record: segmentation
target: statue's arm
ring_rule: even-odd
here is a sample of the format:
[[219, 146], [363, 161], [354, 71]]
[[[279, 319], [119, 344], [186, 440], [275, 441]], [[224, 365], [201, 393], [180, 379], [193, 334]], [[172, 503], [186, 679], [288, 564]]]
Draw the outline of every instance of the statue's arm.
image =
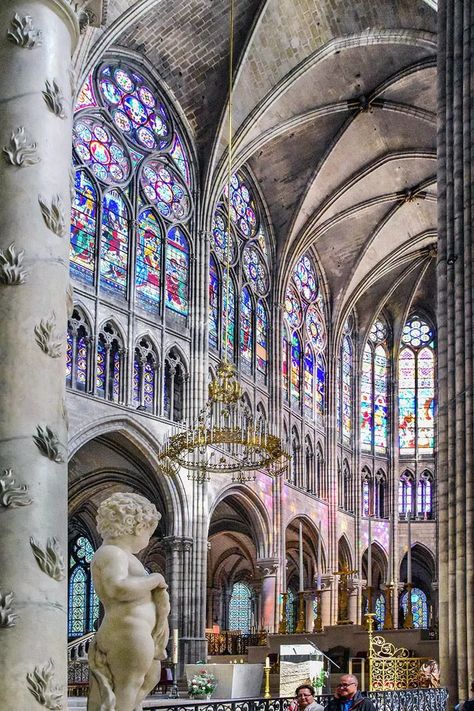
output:
[[158, 588], [167, 588], [166, 584], [162, 575], [158, 573], [147, 575], [130, 575], [128, 555], [116, 546], [105, 546], [97, 551], [94, 557], [93, 574], [95, 579], [100, 578], [100, 584], [107, 596], [123, 602], [132, 601], [142, 594]]

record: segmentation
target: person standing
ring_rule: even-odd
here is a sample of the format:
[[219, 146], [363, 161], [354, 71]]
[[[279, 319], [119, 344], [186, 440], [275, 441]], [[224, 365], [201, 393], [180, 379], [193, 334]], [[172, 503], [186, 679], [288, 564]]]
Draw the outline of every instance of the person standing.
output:
[[343, 675], [337, 687], [333, 698], [326, 707], [326, 711], [375, 711], [375, 706], [371, 699], [365, 698], [358, 689], [358, 681], [356, 677], [352, 675]]

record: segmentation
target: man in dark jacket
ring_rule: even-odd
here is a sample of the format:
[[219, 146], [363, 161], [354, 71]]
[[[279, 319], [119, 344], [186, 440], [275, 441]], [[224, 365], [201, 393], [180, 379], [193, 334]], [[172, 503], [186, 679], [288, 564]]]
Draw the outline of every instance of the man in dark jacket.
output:
[[352, 675], [343, 675], [340, 680], [333, 698], [326, 707], [326, 711], [375, 711], [375, 707], [373, 703], [370, 699], [363, 697], [360, 691], [358, 691], [358, 681], [356, 677]]

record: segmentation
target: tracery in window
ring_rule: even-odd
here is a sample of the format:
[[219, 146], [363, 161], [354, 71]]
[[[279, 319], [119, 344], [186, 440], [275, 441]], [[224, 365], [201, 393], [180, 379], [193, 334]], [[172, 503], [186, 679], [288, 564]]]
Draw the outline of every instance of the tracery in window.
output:
[[419, 478], [417, 488], [417, 516], [428, 519], [432, 517], [433, 513], [433, 482], [431, 473], [428, 471], [424, 471]]
[[87, 391], [89, 384], [89, 380], [91, 356], [91, 332], [89, 324], [84, 314], [77, 306], [68, 322], [68, 326], [66, 356], [66, 384], [72, 388], [83, 391]]
[[[424, 629], [428, 628], [428, 606], [427, 597], [424, 591], [419, 588], [415, 587], [411, 591], [411, 597], [413, 621], [413, 628], [418, 629]], [[400, 603], [405, 617], [407, 613], [408, 596], [408, 592], [404, 592], [401, 596]]]
[[432, 328], [421, 317], [414, 315], [407, 320], [403, 330], [399, 360], [399, 438], [400, 454], [413, 454], [417, 451], [421, 454], [432, 454], [434, 447], [434, 371], [435, 367], [434, 350], [434, 336]]
[[99, 616], [99, 601], [92, 584], [90, 566], [94, 552], [91, 542], [87, 537], [81, 535], [76, 537], [70, 546], [69, 557], [68, 619], [68, 638], [80, 637], [94, 630]]
[[[177, 130], [171, 111], [161, 94], [143, 74], [126, 61], [104, 63], [87, 77], [76, 101], [73, 131], [73, 153], [76, 170], [75, 194], [72, 209], [71, 244], [70, 260], [72, 276], [77, 280], [121, 300], [134, 300], [136, 305], [155, 314], [162, 314], [165, 307], [185, 318], [189, 312], [189, 267], [191, 246], [187, 229], [193, 210], [191, 194], [192, 180], [190, 163], [184, 141]], [[130, 282], [132, 273], [136, 282]]]
[[407, 470], [401, 476], [399, 480], [399, 514], [405, 516], [409, 511], [413, 515], [414, 511], [413, 490], [414, 487], [413, 476], [411, 472]]
[[164, 382], [164, 416], [175, 422], [180, 422], [184, 419], [184, 415], [186, 407], [186, 394], [187, 372], [183, 361], [179, 353], [176, 349], [172, 349], [165, 357]]
[[133, 380], [133, 403], [135, 407], [149, 412], [156, 413], [157, 409], [157, 391], [158, 379], [157, 375], [158, 361], [156, 352], [149, 338], [143, 336], [138, 342], [135, 348], [134, 355]]
[[[210, 309], [209, 344], [210, 348], [234, 361], [247, 376], [266, 378], [268, 365], [268, 310], [267, 301], [270, 286], [267, 239], [260, 217], [261, 212], [255, 192], [249, 179], [239, 172], [232, 175], [230, 202], [230, 231], [228, 211], [228, 186], [226, 185], [216, 206], [213, 217], [211, 237], [211, 253], [209, 281]], [[230, 285], [229, 306], [231, 310], [229, 328], [226, 328], [227, 281], [226, 276], [227, 264], [229, 268]]]
[[376, 629], [379, 630], [383, 629], [384, 625], [385, 617], [385, 611], [386, 607], [385, 598], [383, 593], [379, 593], [375, 598], [374, 609], [375, 617]]
[[352, 342], [350, 337], [347, 333], [343, 338], [342, 347], [342, 439], [345, 444], [350, 444], [352, 436], [352, 400], [353, 356]]
[[108, 400], [112, 400], [117, 402], [122, 400], [123, 358], [124, 352], [122, 339], [117, 328], [111, 323], [106, 323], [99, 333], [97, 356], [96, 354], [96, 392], [98, 396]]
[[316, 415], [320, 424], [325, 413], [325, 387], [326, 371], [324, 353], [327, 339], [325, 321], [323, 315], [323, 303], [319, 288], [319, 281], [311, 258], [305, 254], [298, 261], [295, 266], [285, 292], [284, 321], [291, 334], [291, 365], [290, 394], [286, 393], [288, 354], [284, 350], [282, 358], [282, 378], [285, 397], [294, 409], [301, 410], [309, 422], [314, 422]]
[[371, 516], [373, 512], [372, 509], [373, 485], [372, 477], [370, 471], [366, 466], [362, 471], [362, 516], [366, 517]]
[[245, 634], [249, 633], [251, 624], [252, 592], [248, 585], [243, 582], [239, 582], [233, 584], [229, 605], [229, 630], [239, 630]]

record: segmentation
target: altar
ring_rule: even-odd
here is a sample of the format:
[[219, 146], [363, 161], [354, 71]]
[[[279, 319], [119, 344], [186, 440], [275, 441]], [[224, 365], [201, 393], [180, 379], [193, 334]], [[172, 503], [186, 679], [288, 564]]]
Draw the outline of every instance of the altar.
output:
[[223, 699], [231, 699], [260, 697], [263, 677], [263, 664], [232, 664], [215, 663], [211, 664], [185, 664], [185, 671], [188, 684], [191, 678], [196, 674], [205, 670], [211, 673], [215, 676], [217, 683], [216, 690], [211, 694], [211, 698]]

